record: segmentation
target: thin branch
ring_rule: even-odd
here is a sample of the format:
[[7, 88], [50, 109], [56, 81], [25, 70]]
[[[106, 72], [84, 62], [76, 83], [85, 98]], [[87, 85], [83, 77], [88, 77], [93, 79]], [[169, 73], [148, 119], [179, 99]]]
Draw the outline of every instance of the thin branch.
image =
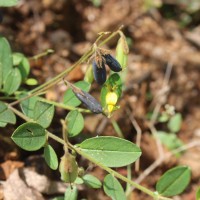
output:
[[[135, 119], [133, 114], [131, 113], [130, 109], [127, 108], [126, 111], [128, 115], [130, 120], [136, 131], [136, 143], [139, 148], [141, 144], [142, 131], [139, 125]], [[135, 165], [135, 169], [138, 173], [140, 166], [140, 158], [136, 161]]]

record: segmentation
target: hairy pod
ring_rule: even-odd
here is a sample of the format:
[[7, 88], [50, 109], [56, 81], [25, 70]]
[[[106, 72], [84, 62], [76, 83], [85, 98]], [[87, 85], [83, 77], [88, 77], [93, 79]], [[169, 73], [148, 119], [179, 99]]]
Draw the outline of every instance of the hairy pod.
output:
[[81, 93], [75, 93], [76, 97], [91, 111], [92, 111], [92, 112], [97, 114], [102, 113], [102, 107], [98, 101], [92, 96], [88, 93], [82, 90]]
[[61, 175], [61, 180], [63, 180], [65, 182], [69, 183], [73, 183], [76, 179], [78, 175], [78, 165], [75, 159], [75, 157], [68, 153], [65, 153], [64, 156], [61, 157], [61, 161], [59, 166], [59, 170]]
[[98, 114], [103, 112], [102, 106], [100, 104], [93, 96], [77, 87], [66, 81], [67, 84], [69, 85], [76, 96], [88, 109], [94, 113]]
[[105, 66], [103, 62], [102, 62], [100, 67], [96, 62], [97, 61], [93, 61], [92, 66], [93, 66], [93, 70], [94, 78], [95, 79], [97, 83], [101, 85], [105, 83], [106, 79], [106, 71]]
[[102, 56], [105, 58], [106, 63], [112, 71], [116, 72], [120, 72], [122, 70], [121, 66], [117, 60], [111, 55], [110, 54], [106, 54]]

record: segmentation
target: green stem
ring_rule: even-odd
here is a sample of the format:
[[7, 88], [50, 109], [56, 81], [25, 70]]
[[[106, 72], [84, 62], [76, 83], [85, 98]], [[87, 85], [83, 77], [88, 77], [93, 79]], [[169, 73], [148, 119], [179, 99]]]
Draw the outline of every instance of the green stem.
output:
[[[82, 151], [81, 150], [80, 148], [76, 147], [69, 143], [68, 142], [67, 146], [82, 156], [86, 158], [93, 163], [97, 165], [109, 173], [131, 185], [149, 195], [153, 197], [158, 197], [158, 195], [150, 190], [132, 181], [126, 177], [125, 177], [117, 172], [106, 166], [105, 166], [101, 163], [92, 158], [88, 155]], [[31, 122], [29, 121], [33, 121], [33, 120], [29, 118], [19, 111], [13, 107], [9, 105], [7, 106], [16, 114], [26, 121]], [[65, 146], [66, 144], [66, 142], [64, 140], [48, 131], [47, 130], [48, 137], [52, 138], [53, 139], [61, 144]], [[159, 199], [162, 200], [170, 200], [170, 198], [166, 198], [166, 197], [159, 196]]]
[[8, 108], [10, 109], [17, 115], [26, 121], [29, 122], [33, 121], [33, 120], [26, 116], [22, 113], [13, 107], [8, 104]]
[[97, 165], [109, 173], [127, 183], [128, 183], [136, 188], [153, 197], [155, 197], [155, 193], [148, 189], [130, 180], [126, 177], [122, 175], [108, 167], [104, 165], [100, 162], [97, 161], [84, 152], [79, 148], [77, 147], [72, 146], [74, 145], [69, 144], [69, 147], [75, 151], [79, 154], [87, 159], [91, 162]]
[[[40, 93], [56, 84], [60, 81], [70, 72], [75, 68], [81, 64], [81, 63], [85, 61], [94, 53], [93, 46], [73, 65], [47, 82], [36, 88], [32, 90], [28, 96], [29, 97], [22, 98], [10, 104], [11, 105], [13, 106], [19, 103], [27, 98], [29, 98], [33, 96], [36, 96], [36, 94]], [[99, 46], [101, 46], [108, 42], [110, 40], [115, 36], [118, 34], [118, 30], [114, 32], [107, 38], [100, 43]], [[101, 37], [100, 35], [99, 37]], [[120, 28], [121, 30], [121, 27]], [[98, 41], [98, 38], [97, 39]]]
[[[127, 177], [130, 181], [132, 179], [131, 168], [131, 164], [127, 166]], [[129, 193], [128, 192], [130, 189], [131, 188], [129, 183], [127, 183], [126, 186], [126, 195], [129, 199]]]
[[113, 119], [112, 121], [111, 119], [111, 122], [113, 126], [113, 127], [120, 138], [124, 138], [124, 136], [117, 122]]
[[29, 58], [29, 60], [36, 60], [40, 58], [48, 55], [49, 54], [53, 53], [55, 51], [52, 49], [47, 49], [46, 51], [41, 53]]
[[55, 102], [50, 100], [44, 99], [46, 98], [39, 97], [39, 99], [40, 101], [48, 103], [64, 109], [69, 110], [76, 110], [80, 112], [89, 113], [91, 113], [91, 111], [86, 109], [78, 108], [71, 106], [66, 105], [62, 103]]

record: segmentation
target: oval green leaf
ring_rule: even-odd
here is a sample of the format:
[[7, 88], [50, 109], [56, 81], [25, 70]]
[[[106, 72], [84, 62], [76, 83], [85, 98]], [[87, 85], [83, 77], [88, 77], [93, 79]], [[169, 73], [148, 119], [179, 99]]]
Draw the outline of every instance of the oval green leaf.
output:
[[105, 178], [103, 184], [103, 188], [106, 194], [114, 200], [126, 200], [126, 196], [122, 187], [118, 180], [110, 174], [108, 174]]
[[78, 145], [84, 153], [91, 157], [98, 162], [99, 162], [109, 167], [120, 167], [125, 166], [132, 163], [138, 159], [141, 155], [141, 151], [139, 147], [138, 147], [133, 143], [127, 140], [115, 137], [107, 136], [103, 136], [101, 137], [91, 138], [84, 141], [80, 144]]
[[96, 188], [101, 188], [102, 184], [100, 180], [94, 176], [89, 174], [87, 174], [82, 177], [82, 178], [85, 184], [92, 188], [98, 189]]
[[19, 0], [0, 0], [0, 6], [3, 7], [8, 7], [12, 6], [17, 5], [18, 1]]
[[[5, 82], [5, 80], [10, 72], [11, 72], [13, 64], [12, 61], [12, 55], [10, 46], [8, 42], [4, 37], [0, 37], [0, 89], [2, 89], [2, 86]], [[0, 2], [0, 6], [3, 3], [3, 2]], [[6, 0], [4, 2], [5, 3], [8, 1]]]
[[30, 71], [30, 65], [28, 59], [21, 53], [15, 52], [17, 53], [13, 53], [13, 65], [18, 67], [18, 68], [20, 71], [22, 78], [22, 79], [24, 82], [27, 77]]
[[22, 78], [23, 81], [26, 81], [24, 80], [28, 77], [30, 70], [30, 65], [28, 59], [25, 57], [24, 57], [18, 66], [18, 68], [20, 71]]
[[9, 95], [14, 93], [19, 87], [21, 83], [22, 79], [20, 72], [18, 68], [13, 68], [15, 69], [12, 69], [5, 80], [4, 87], [3, 86], [3, 91]]
[[13, 58], [13, 65], [15, 66], [19, 65], [22, 60], [23, 60], [24, 56], [22, 53], [20, 53], [16, 52], [12, 54]]
[[0, 127], [4, 127], [8, 124], [7, 123], [15, 124], [16, 122], [16, 117], [12, 110], [8, 109], [7, 105], [4, 103], [0, 101]]
[[83, 184], [84, 182], [82, 178], [78, 177], [77, 177], [74, 183], [77, 184]]
[[38, 81], [37, 80], [33, 78], [30, 78], [28, 79], [24, 82], [28, 85], [33, 86], [38, 85]]
[[30, 151], [34, 151], [40, 149], [45, 144], [46, 140], [46, 133], [44, 128], [40, 125], [36, 123], [29, 122], [23, 124], [16, 129], [12, 135], [12, 140], [20, 147], [25, 150]]
[[35, 121], [41, 125], [45, 128], [47, 128], [50, 124], [53, 118], [54, 114], [54, 105], [44, 102], [40, 101], [37, 101], [34, 108], [34, 118], [33, 116], [34, 121]]
[[[23, 113], [27, 116], [32, 119], [34, 118], [34, 111], [35, 105], [38, 100], [39, 99], [35, 96], [30, 98], [29, 98], [21, 102], [20, 105]], [[21, 95], [20, 98], [26, 97], [27, 93], [26, 95]]]
[[77, 200], [78, 194], [78, 190], [76, 186], [73, 186], [73, 188], [69, 187], [67, 188], [64, 196], [64, 200]]
[[172, 133], [167, 133], [163, 131], [157, 131], [156, 137], [158, 137], [163, 144], [170, 150], [171, 150], [181, 147], [183, 144], [183, 142], [178, 138], [176, 134]]
[[200, 200], [200, 188], [198, 188], [196, 192], [196, 200]]
[[[65, 104], [69, 106], [73, 106], [75, 107], [80, 105], [81, 104], [81, 100], [80, 102], [79, 100], [75, 95], [71, 88], [70, 88], [65, 92], [64, 97], [64, 104]], [[79, 88], [86, 92], [88, 92], [90, 88], [91, 85], [88, 82], [84, 81], [80, 81], [74, 84], [74, 85]]]
[[176, 114], [170, 118], [170, 119], [167, 125], [170, 131], [173, 132], [178, 132], [180, 130], [182, 122], [182, 117], [180, 113], [178, 113]]
[[69, 112], [65, 119], [67, 126], [68, 135], [69, 137], [73, 137], [77, 135], [81, 132], [84, 127], [84, 120], [82, 115], [79, 111], [75, 110]]
[[56, 154], [54, 150], [51, 146], [51, 144], [50, 146], [49, 144], [45, 146], [44, 149], [44, 157], [46, 162], [51, 169], [56, 170], [58, 167], [58, 159]]
[[168, 197], [180, 194], [181, 193], [182, 193], [189, 183], [190, 181], [191, 176], [191, 172], [189, 168], [186, 166], [180, 166], [173, 168], [164, 173], [159, 180], [156, 185], [156, 189], [157, 191], [160, 195]]

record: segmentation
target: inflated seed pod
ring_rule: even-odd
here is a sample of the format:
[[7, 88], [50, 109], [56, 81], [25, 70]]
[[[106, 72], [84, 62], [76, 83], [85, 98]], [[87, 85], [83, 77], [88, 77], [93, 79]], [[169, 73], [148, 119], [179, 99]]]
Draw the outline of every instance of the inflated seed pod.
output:
[[116, 72], [120, 72], [122, 70], [121, 66], [117, 60], [111, 55], [110, 54], [106, 54], [102, 56], [105, 58], [106, 63], [112, 71]]
[[106, 71], [105, 66], [103, 62], [102, 62], [100, 67], [96, 62], [97, 61], [93, 61], [92, 66], [93, 66], [93, 70], [94, 78], [95, 79], [97, 83], [101, 85], [105, 83], [106, 79]]
[[75, 93], [75, 94], [80, 101], [91, 111], [92, 111], [92, 112], [97, 114], [102, 113], [102, 108], [99, 102], [92, 96], [88, 93], [84, 91], [81, 91], [81, 93]]
[[64, 156], [61, 157], [60, 166], [59, 164], [59, 169], [61, 176], [61, 180], [63, 180], [65, 182], [69, 183], [73, 183], [76, 179], [78, 175], [78, 165], [74, 156], [68, 153], [65, 153]]
[[69, 85], [76, 96], [88, 109], [94, 113], [98, 114], [103, 112], [102, 106], [100, 104], [95, 98], [88, 93], [73, 85], [66, 81], [68, 85]]

